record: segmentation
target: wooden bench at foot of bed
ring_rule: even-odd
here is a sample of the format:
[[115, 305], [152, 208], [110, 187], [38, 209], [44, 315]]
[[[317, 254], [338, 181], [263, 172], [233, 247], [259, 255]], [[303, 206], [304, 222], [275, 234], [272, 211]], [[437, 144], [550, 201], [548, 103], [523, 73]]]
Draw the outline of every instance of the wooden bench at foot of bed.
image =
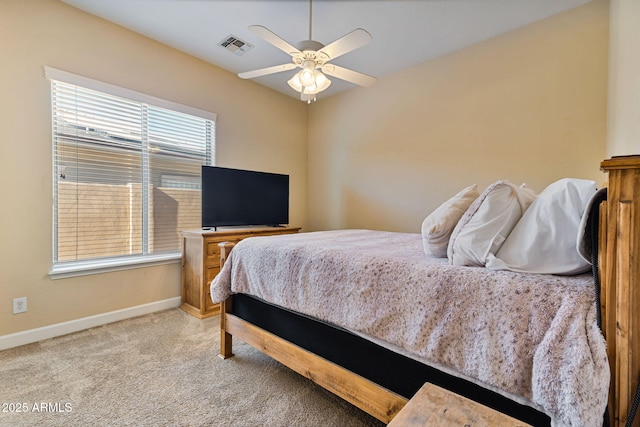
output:
[[388, 425], [388, 427], [464, 426], [483, 427], [499, 426], [504, 427], [526, 427], [530, 425], [456, 394], [430, 383], [426, 383], [409, 401], [406, 405]]

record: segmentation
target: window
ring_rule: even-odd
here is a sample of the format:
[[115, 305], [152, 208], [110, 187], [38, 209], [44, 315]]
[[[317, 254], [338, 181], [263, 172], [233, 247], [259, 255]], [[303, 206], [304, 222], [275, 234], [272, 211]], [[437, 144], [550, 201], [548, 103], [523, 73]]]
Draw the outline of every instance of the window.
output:
[[201, 228], [200, 181], [201, 165], [213, 164], [215, 137], [215, 114], [198, 110], [46, 67], [44, 72], [51, 81], [53, 148], [53, 262], [52, 277], [65, 277], [97, 270], [101, 271], [178, 259], [181, 250], [180, 230]]

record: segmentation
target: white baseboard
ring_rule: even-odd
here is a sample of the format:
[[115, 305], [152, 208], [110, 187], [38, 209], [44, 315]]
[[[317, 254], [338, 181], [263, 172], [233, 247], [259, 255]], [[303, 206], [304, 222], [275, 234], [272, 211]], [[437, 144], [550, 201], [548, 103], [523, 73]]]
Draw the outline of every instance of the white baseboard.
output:
[[123, 309], [69, 321], [29, 330], [7, 335], [0, 336], [0, 350], [11, 348], [55, 337], [122, 320], [154, 312], [177, 307], [181, 304], [181, 297], [177, 297], [168, 299]]

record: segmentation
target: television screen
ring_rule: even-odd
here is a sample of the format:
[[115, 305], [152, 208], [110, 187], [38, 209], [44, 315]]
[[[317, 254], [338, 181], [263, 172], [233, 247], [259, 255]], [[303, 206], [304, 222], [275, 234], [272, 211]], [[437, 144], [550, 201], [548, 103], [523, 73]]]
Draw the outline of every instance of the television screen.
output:
[[202, 166], [202, 185], [201, 189], [202, 205], [202, 228], [209, 228], [223, 226], [263, 225], [273, 226], [288, 224], [289, 220], [289, 175], [227, 168], [212, 166]]

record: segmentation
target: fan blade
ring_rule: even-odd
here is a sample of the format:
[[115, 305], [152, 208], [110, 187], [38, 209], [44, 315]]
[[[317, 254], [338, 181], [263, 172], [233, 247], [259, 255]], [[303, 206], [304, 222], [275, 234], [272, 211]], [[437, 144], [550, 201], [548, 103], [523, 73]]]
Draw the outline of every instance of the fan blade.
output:
[[298, 54], [302, 53], [299, 50], [265, 27], [258, 25], [252, 25], [248, 27], [250, 31], [259, 36], [269, 43], [281, 50], [290, 55]]
[[293, 63], [284, 64], [251, 71], [239, 73], [238, 76], [244, 79], [249, 79], [259, 77], [266, 75], [277, 73], [294, 69], [297, 66]]
[[322, 70], [325, 74], [362, 86], [372, 86], [376, 82], [376, 78], [365, 74], [341, 67], [336, 65], [330, 64], [326, 64], [322, 66]]
[[363, 46], [371, 41], [372, 37], [365, 29], [358, 28], [337, 40], [322, 48], [319, 52], [328, 56], [331, 60]]

